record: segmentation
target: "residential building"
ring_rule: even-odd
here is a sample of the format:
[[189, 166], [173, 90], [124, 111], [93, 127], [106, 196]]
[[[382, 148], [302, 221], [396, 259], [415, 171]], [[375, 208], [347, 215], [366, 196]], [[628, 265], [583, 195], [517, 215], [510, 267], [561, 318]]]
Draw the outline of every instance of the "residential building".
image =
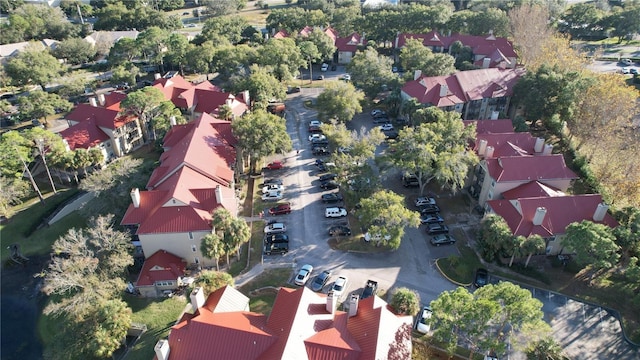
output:
[[156, 360], [185, 359], [210, 359], [213, 353], [217, 358], [231, 360], [274, 359], [321, 360], [339, 359], [352, 360], [387, 359], [411, 353], [411, 339], [412, 317], [395, 315], [381, 298], [374, 296], [362, 300], [356, 295], [348, 298], [348, 311], [336, 311], [338, 300], [330, 293], [326, 295], [313, 292], [306, 287], [296, 289], [280, 288], [269, 316], [249, 311], [249, 299], [228, 285], [210, 294], [206, 301], [201, 288], [197, 288], [191, 295], [193, 314], [185, 313], [178, 323], [172, 327], [168, 340], [160, 340], [155, 346]]
[[[322, 28], [322, 31], [333, 40], [336, 51], [332, 60], [340, 64], [349, 64], [355, 55], [359, 47], [365, 44], [365, 37], [355, 32], [345, 37], [340, 37], [337, 31], [330, 27]], [[295, 36], [306, 37], [312, 32], [314, 28], [310, 26], [307, 26], [294, 35]], [[280, 30], [271, 37], [276, 38], [285, 38], [293, 36], [291, 35], [285, 30]]]
[[179, 287], [184, 284], [185, 267], [186, 263], [179, 257], [164, 250], [159, 250], [146, 259], [134, 287], [139, 291], [140, 295], [147, 297], [157, 297], [162, 296], [175, 290]]
[[137, 189], [131, 191], [132, 201], [120, 224], [130, 227], [137, 238], [136, 244], [140, 246], [147, 257], [161, 250], [165, 250], [185, 260], [190, 264], [214, 265], [214, 261], [203, 257], [200, 251], [200, 243], [203, 236], [211, 233], [211, 213], [218, 208], [223, 208], [235, 215], [237, 211], [237, 202], [234, 185], [234, 167], [236, 156], [235, 146], [236, 141], [231, 132], [231, 123], [203, 113], [198, 118], [184, 125], [174, 125], [165, 136], [163, 145], [164, 151], [160, 158], [160, 164], [152, 173], [144, 191]]
[[420, 71], [416, 71], [413, 81], [409, 81], [402, 87], [401, 94], [404, 99], [408, 100], [414, 98], [425, 106], [435, 106], [446, 111], [455, 111], [461, 114], [463, 120], [486, 119], [497, 119], [501, 114], [505, 115], [509, 114], [509, 106], [514, 87], [520, 77], [526, 72], [522, 68], [510, 69], [489, 68], [457, 72], [451, 75], [430, 77], [422, 76]]
[[104, 48], [108, 50], [118, 41], [123, 38], [127, 38], [129, 39], [136, 40], [139, 34], [139, 32], [135, 30], [129, 30], [125, 31], [96, 31], [85, 37], [83, 39], [94, 47]]
[[44, 39], [40, 41], [28, 41], [16, 43], [6, 44], [0, 45], [0, 64], [4, 64], [9, 59], [15, 56], [26, 49], [27, 47], [31, 46], [32, 48], [45, 50], [52, 50], [56, 48], [58, 41], [51, 39]]
[[89, 104], [78, 104], [65, 118], [71, 127], [59, 132], [61, 136], [67, 144], [70, 150], [98, 148], [102, 151], [105, 159], [109, 161], [122, 156], [136, 149], [145, 143], [142, 128], [146, 124], [141, 124], [138, 117], [121, 114], [120, 102], [126, 98], [126, 94], [117, 91], [106, 94], [100, 94], [96, 97], [92, 97]]
[[450, 53], [452, 44], [458, 41], [463, 45], [470, 47], [472, 54], [472, 63], [479, 68], [500, 68], [504, 69], [509, 68], [514, 69], [517, 64], [517, 55], [511, 42], [505, 38], [500, 37], [496, 37], [491, 33], [485, 36], [479, 36], [460, 34], [443, 35], [434, 30], [425, 34], [408, 34], [406, 33], [398, 34], [395, 41], [395, 48], [399, 50], [403, 47], [408, 39], [417, 39], [421, 41], [424, 46], [430, 48], [433, 52], [444, 53]]

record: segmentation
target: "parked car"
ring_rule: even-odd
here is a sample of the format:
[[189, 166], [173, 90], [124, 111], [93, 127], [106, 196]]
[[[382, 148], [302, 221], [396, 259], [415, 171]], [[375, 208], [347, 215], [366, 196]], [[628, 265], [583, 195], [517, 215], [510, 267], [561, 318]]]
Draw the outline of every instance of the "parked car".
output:
[[325, 135], [317, 133], [316, 133], [309, 135], [308, 139], [312, 142], [316, 141], [320, 141], [325, 140], [327, 139]]
[[340, 186], [337, 182], [333, 180], [328, 180], [330, 181], [325, 181], [320, 184], [320, 188], [327, 190], [331, 190], [339, 188]]
[[343, 196], [339, 193], [330, 193], [328, 194], [323, 194], [321, 197], [322, 202], [325, 203], [334, 203], [343, 201]]
[[280, 222], [277, 222], [269, 224], [264, 228], [264, 233], [267, 235], [277, 234], [286, 232], [287, 228], [285, 224]]
[[284, 189], [284, 187], [283, 185], [275, 184], [266, 184], [262, 189], [262, 193], [264, 194], [272, 192], [280, 191], [281, 193]]
[[427, 204], [428, 205], [423, 205], [417, 208], [421, 214], [434, 214], [439, 213], [440, 209], [437, 205]]
[[290, 204], [286, 203], [288, 204], [280, 204], [276, 206], [269, 209], [269, 214], [272, 215], [276, 215], [289, 214], [291, 213], [291, 209]]
[[488, 273], [487, 269], [481, 268], [480, 268], [476, 270], [476, 272], [474, 281], [474, 285], [478, 288], [485, 286], [488, 282]]
[[312, 149], [312, 153], [313, 155], [322, 156], [326, 156], [330, 155], [330, 151], [325, 147], [315, 147]]
[[311, 133], [315, 133], [322, 134], [323, 132], [320, 126], [309, 126], [308, 131]]
[[425, 214], [423, 213], [420, 218], [421, 224], [444, 223], [444, 219], [441, 217], [439, 213], [434, 213], [428, 214], [430, 213]]
[[282, 162], [280, 161], [274, 161], [268, 164], [267, 163], [266, 169], [273, 170], [282, 169], [284, 166]]
[[[382, 238], [381, 234], [378, 233], [374, 234], [373, 235], [368, 232], [367, 231], [364, 235], [364, 241], [369, 242], [372, 240], [376, 241], [377, 242], [382, 241]], [[387, 235], [384, 236], [384, 240], [388, 242], [391, 238], [391, 236], [387, 234]]]
[[325, 209], [325, 217], [328, 218], [334, 218], [343, 217], [347, 216], [347, 210], [343, 207], [330, 207]]
[[415, 187], [419, 186], [419, 183], [418, 178], [415, 174], [405, 173], [402, 177], [402, 183], [404, 187]]
[[380, 109], [375, 109], [370, 112], [370, 115], [375, 118], [376, 117], [386, 117], [386, 112]]
[[318, 166], [318, 170], [321, 172], [328, 171], [326, 170], [335, 168], [335, 163], [331, 162], [326, 162], [328, 163], [323, 163], [319, 165]]
[[266, 235], [263, 240], [265, 244], [276, 243], [288, 243], [289, 239], [288, 235], [280, 233], [281, 234]]
[[439, 234], [441, 235], [436, 235], [432, 237], [430, 241], [432, 245], [438, 246], [442, 245], [453, 244], [457, 241], [454, 238], [447, 234]]
[[324, 75], [318, 75], [316, 78], [316, 80], [324, 80]]
[[429, 224], [426, 230], [429, 235], [444, 234], [448, 234], [449, 230], [448, 226], [441, 223], [435, 223], [433, 224]]
[[283, 185], [283, 183], [282, 179], [276, 178], [272, 178], [274, 179], [266, 179], [263, 184], [263, 186], [270, 185], [270, 184]]
[[288, 87], [287, 92], [287, 94], [291, 94], [301, 92], [301, 87]]
[[622, 64], [627, 66], [632, 65], [633, 65], [633, 61], [630, 59], [623, 59], [619, 62]]
[[322, 175], [319, 178], [320, 181], [334, 180], [336, 179], [338, 175], [335, 173], [330, 173]]
[[[324, 138], [314, 139], [311, 140], [312, 146], [313, 147], [324, 147], [328, 146], [329, 143], [325, 136]], [[322, 136], [324, 136], [323, 134]]]
[[350, 74], [344, 74], [343, 76], [342, 74], [341, 80], [347, 81], [351, 81], [351, 77]]
[[375, 281], [371, 280], [367, 280], [362, 294], [359, 299], [365, 299], [372, 296], [376, 295], [377, 291], [378, 283]]
[[321, 126], [321, 122], [318, 120], [313, 120], [309, 122], [309, 127], [315, 126], [317, 127]]
[[288, 243], [268, 243], [270, 244], [265, 244], [264, 249], [264, 254], [268, 255], [275, 254], [283, 254], [283, 255], [287, 253], [289, 249], [289, 247]]
[[383, 124], [390, 123], [390, 120], [385, 116], [381, 116], [383, 117], [374, 117], [373, 119], [373, 123], [376, 124]]
[[336, 64], [332, 64], [330, 67], [331, 71], [335, 71], [337, 70], [337, 66]]
[[322, 291], [322, 290], [327, 282], [331, 275], [331, 271], [326, 270], [321, 273], [321, 274], [317, 275], [313, 282], [312, 281], [311, 288], [312, 290], [317, 292]]
[[330, 236], [350, 236], [352, 233], [350, 228], [346, 226], [342, 225], [336, 225], [329, 228], [328, 232]]
[[399, 133], [395, 130], [391, 130], [393, 131], [388, 131], [384, 132], [386, 140], [390, 140], [397, 139], [399, 135]]
[[307, 264], [303, 266], [302, 267], [295, 278], [294, 282], [295, 284], [300, 286], [304, 286], [309, 278], [313, 270], [313, 266], [308, 264]]
[[281, 200], [283, 199], [283, 195], [281, 191], [271, 191], [273, 192], [268, 192], [262, 195], [262, 201], [276, 201]]
[[636, 68], [630, 68], [629, 71], [630, 74], [637, 75], [638, 73], [638, 69]]
[[324, 63], [321, 65], [321, 69], [319, 69], [323, 72], [324, 72], [328, 71], [329, 67], [330, 66], [326, 63]]
[[436, 200], [434, 198], [430, 197], [418, 197], [415, 201], [415, 206], [418, 207], [422, 205], [431, 204], [435, 205], [436, 204]]
[[431, 327], [429, 323], [429, 321], [432, 316], [432, 309], [428, 306], [424, 306], [418, 315], [415, 328], [418, 332], [425, 334], [429, 332]]
[[344, 276], [340, 276], [335, 282], [332, 288], [333, 293], [336, 298], [338, 299], [341, 297], [345, 290], [348, 282], [347, 278]]
[[384, 132], [385, 131], [391, 131], [395, 129], [391, 123], [387, 123], [379, 126], [380, 130]]

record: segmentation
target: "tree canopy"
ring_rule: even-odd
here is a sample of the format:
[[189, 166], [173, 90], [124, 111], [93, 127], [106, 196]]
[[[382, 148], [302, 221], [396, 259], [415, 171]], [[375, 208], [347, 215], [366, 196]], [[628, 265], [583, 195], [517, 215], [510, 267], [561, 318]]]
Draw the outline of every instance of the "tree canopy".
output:
[[383, 85], [388, 85], [393, 83], [397, 79], [396, 75], [392, 73], [392, 67], [393, 61], [388, 57], [380, 55], [374, 48], [368, 47], [366, 50], [356, 53], [351, 62], [347, 65], [347, 69], [355, 86], [363, 90], [368, 97], [373, 98], [383, 89]]
[[585, 220], [579, 223], [573, 223], [567, 226], [564, 236], [561, 241], [562, 245], [576, 252], [575, 261], [582, 266], [590, 265], [595, 270], [612, 268], [618, 261], [620, 257], [619, 251], [620, 247], [616, 244], [612, 229], [609, 226], [592, 222], [592, 221]]
[[324, 121], [334, 119], [338, 122], [346, 122], [351, 121], [356, 114], [362, 112], [362, 107], [360, 102], [364, 99], [364, 94], [355, 88], [351, 83], [343, 81], [331, 81], [326, 84], [323, 92], [317, 97], [318, 118]]
[[412, 316], [417, 313], [420, 309], [420, 297], [418, 293], [405, 287], [403, 287], [392, 290], [391, 300], [389, 304], [396, 314], [401, 315], [410, 315]]
[[15, 85], [22, 86], [32, 84], [40, 85], [43, 90], [50, 81], [58, 77], [62, 71], [63, 67], [56, 58], [51, 55], [48, 51], [40, 48], [36, 45], [30, 45], [16, 56], [8, 60], [4, 69], [6, 73]]
[[263, 45], [256, 60], [259, 65], [269, 67], [276, 78], [280, 81], [285, 81], [293, 79], [298, 73], [298, 68], [306, 66], [306, 59], [303, 58], [299, 48], [296, 45], [293, 39], [289, 38], [278, 39], [272, 38]]
[[417, 227], [420, 225], [419, 213], [407, 209], [404, 204], [404, 197], [387, 190], [383, 190], [374, 193], [370, 197], [362, 198], [359, 203], [360, 207], [357, 211], [357, 215], [363, 225], [367, 230], [372, 239], [378, 243], [386, 244], [394, 250], [399, 248], [406, 226]]

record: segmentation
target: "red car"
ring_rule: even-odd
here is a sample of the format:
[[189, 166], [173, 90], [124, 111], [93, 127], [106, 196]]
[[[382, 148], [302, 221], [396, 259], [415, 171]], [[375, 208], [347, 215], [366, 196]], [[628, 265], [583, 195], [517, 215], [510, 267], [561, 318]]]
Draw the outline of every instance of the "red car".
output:
[[291, 208], [289, 203], [285, 204], [280, 204], [276, 206], [269, 209], [269, 214], [272, 215], [277, 215], [290, 214], [291, 212]]
[[280, 161], [274, 161], [270, 163], [266, 166], [267, 169], [272, 170], [282, 169], [284, 167], [282, 162]]

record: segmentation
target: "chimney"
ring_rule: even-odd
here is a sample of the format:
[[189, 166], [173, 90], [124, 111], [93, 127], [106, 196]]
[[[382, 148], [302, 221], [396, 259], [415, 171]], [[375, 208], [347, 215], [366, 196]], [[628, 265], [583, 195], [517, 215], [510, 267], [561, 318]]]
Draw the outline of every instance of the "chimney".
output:
[[232, 106], [233, 100], [231, 98], [227, 98], [225, 101], [225, 104], [231, 108]]
[[170, 123], [171, 127], [175, 126], [177, 124], [176, 119], [176, 117], [175, 116], [171, 116], [170, 119]]
[[140, 198], [140, 193], [138, 188], [133, 188], [130, 193], [130, 194], [134, 208], [139, 208], [141, 199]]
[[543, 155], [551, 155], [552, 153], [553, 145], [549, 144], [545, 144], [544, 147], [543, 151]]
[[332, 313], [330, 314], [335, 314], [335, 313], [337, 306], [337, 298], [334, 297], [334, 295], [333, 291], [329, 291], [327, 295], [327, 299], [326, 308], [327, 312]]
[[242, 96], [245, 103], [245, 104], [250, 105], [250, 95], [249, 90], [245, 90], [244, 92], [243, 90]]
[[164, 339], [160, 339], [156, 344], [154, 348], [155, 353], [158, 360], [167, 360], [169, 359], [170, 349], [169, 345], [168, 340]]
[[499, 112], [497, 111], [492, 111], [490, 119], [493, 120], [497, 120], [499, 116]]
[[215, 193], [216, 201], [218, 204], [222, 204], [223, 198], [222, 192], [221, 190], [221, 186], [219, 185], [217, 185], [215, 189]]
[[536, 140], [534, 147], [534, 151], [537, 153], [541, 153], [543, 149], [545, 142], [544, 138], [538, 137]]
[[486, 69], [490, 67], [491, 59], [487, 57], [485, 57], [484, 59], [483, 57], [482, 68], [485, 69]]
[[97, 95], [98, 97], [98, 101], [101, 106], [104, 106], [106, 103], [105, 94], [103, 93]]
[[479, 142], [478, 148], [477, 151], [479, 155], [483, 155], [485, 153], [487, 145], [487, 140], [485, 139], [481, 139]]
[[357, 315], [358, 310], [359, 296], [356, 294], [352, 294], [350, 297], [349, 301], [349, 305], [348, 316], [351, 317]]
[[533, 220], [532, 219], [533, 225], [539, 226], [540, 225], [541, 225], [545, 217], [547, 210], [546, 208], [542, 207], [537, 207], [536, 210]]
[[608, 210], [609, 206], [604, 203], [599, 203], [594, 213], [593, 217], [593, 221], [598, 222], [599, 222], [603, 221], [606, 214]]
[[414, 73], [414, 80], [416, 80], [420, 78], [421, 76], [421, 70], [415, 70]]
[[204, 291], [202, 287], [196, 287], [192, 292], [190, 296], [191, 303], [194, 313], [201, 307], [204, 305], [205, 301]]
[[494, 147], [492, 146], [487, 146], [486, 149], [485, 154], [485, 158], [490, 159], [488, 158], [493, 158], [494, 151]]
[[441, 84], [440, 87], [440, 97], [444, 97], [448, 95], [449, 91], [448, 90], [448, 86], [445, 84]]
[[97, 99], [94, 97], [90, 97], [92, 98], [89, 98], [90, 105], [94, 107], [97, 107]]
[[154, 75], [154, 79], [156, 80], [161, 78], [161, 74], [159, 73], [155, 73]]

